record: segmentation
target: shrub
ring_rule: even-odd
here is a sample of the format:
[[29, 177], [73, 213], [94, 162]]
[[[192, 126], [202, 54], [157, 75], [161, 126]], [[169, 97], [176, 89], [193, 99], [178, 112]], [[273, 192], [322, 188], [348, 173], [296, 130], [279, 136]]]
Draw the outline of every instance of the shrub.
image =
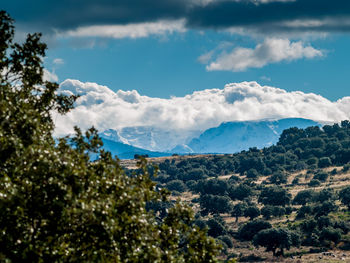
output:
[[330, 158], [328, 157], [323, 157], [319, 159], [318, 167], [319, 166], [321, 168], [328, 167], [332, 165], [332, 162]]
[[252, 220], [260, 215], [260, 211], [258, 207], [254, 206], [250, 206], [246, 208], [244, 212], [244, 216], [249, 217], [251, 221]]
[[327, 172], [321, 171], [317, 173], [316, 173], [313, 178], [315, 180], [319, 180], [320, 182], [324, 182], [328, 179], [329, 175]]
[[227, 246], [229, 248], [233, 248], [233, 242], [231, 237], [227, 235], [223, 235], [221, 236], [220, 236], [216, 239], [219, 239], [223, 241]]
[[336, 244], [340, 241], [341, 237], [341, 232], [339, 229], [335, 229], [331, 227], [325, 227], [327, 228], [323, 228], [320, 234], [320, 238], [319, 236], [320, 241], [327, 245], [328, 242], [326, 241], [331, 241], [335, 243]]
[[279, 171], [281, 172], [276, 172], [272, 175], [271, 176], [269, 179], [271, 183], [278, 185], [287, 183], [287, 178], [288, 180], [287, 174], [284, 172]]
[[261, 192], [258, 201], [266, 205], [283, 206], [284, 206], [290, 203], [291, 198], [291, 194], [286, 190], [282, 188], [278, 187], [265, 187]]
[[271, 228], [272, 226], [270, 223], [263, 220], [259, 220], [259, 219], [247, 223], [241, 227], [239, 228], [238, 233], [239, 238], [243, 240], [248, 240], [248, 241], [252, 240], [255, 235], [261, 230]]
[[295, 196], [293, 200], [293, 204], [302, 205], [304, 205], [310, 202], [313, 198], [315, 194], [315, 192], [311, 190], [303, 190], [299, 192], [298, 192], [296, 196]]
[[308, 186], [313, 187], [321, 185], [321, 182], [320, 181], [316, 179], [312, 179], [309, 183]]
[[342, 171], [345, 172], [349, 171], [350, 169], [350, 163], [348, 163], [344, 165]]
[[259, 174], [256, 169], [252, 168], [254, 169], [249, 169], [247, 172], [247, 178], [255, 179], [259, 177]]
[[166, 185], [167, 189], [169, 189], [171, 191], [176, 191], [181, 193], [187, 190], [187, 188], [183, 181], [179, 180], [171, 180], [173, 181], [169, 181]]
[[339, 196], [342, 203], [348, 207], [350, 210], [350, 188], [349, 186], [343, 189], [339, 192]]
[[221, 218], [216, 217], [209, 219], [206, 223], [209, 229], [207, 234], [215, 238], [219, 236], [224, 235], [226, 234], [226, 230], [225, 223]]

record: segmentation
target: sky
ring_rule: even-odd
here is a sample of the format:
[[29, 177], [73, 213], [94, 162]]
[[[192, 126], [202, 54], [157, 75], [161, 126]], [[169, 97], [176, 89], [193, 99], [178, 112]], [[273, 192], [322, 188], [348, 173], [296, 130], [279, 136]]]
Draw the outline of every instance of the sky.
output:
[[[14, 18], [17, 32], [16, 39], [22, 42], [28, 32], [42, 32], [44, 41], [48, 44], [47, 55], [44, 59], [46, 79], [62, 83], [63, 89], [75, 93], [83, 92], [84, 97], [76, 106], [85, 107], [83, 113], [78, 110], [71, 114], [70, 122], [87, 126], [92, 124], [103, 130], [109, 126], [118, 127], [130, 125], [155, 125], [148, 114], [155, 113], [148, 110], [156, 105], [171, 105], [178, 97], [180, 110], [185, 116], [167, 106], [156, 115], [163, 120], [161, 127], [190, 129], [195, 126], [204, 129], [225, 121], [278, 117], [307, 117], [320, 120], [337, 121], [342, 118], [350, 118], [347, 112], [350, 93], [349, 77], [350, 41], [350, 1], [346, 0], [130, 0], [64, 0], [58, 1], [37, 0], [33, 1], [13, 0], [1, 2], [1, 8], [5, 10]], [[119, 107], [102, 108], [101, 114], [110, 111], [111, 118], [99, 118], [94, 111], [103, 104], [89, 98], [103, 91], [111, 97], [121, 97], [119, 91], [144, 98], [136, 115], [117, 102], [107, 101]], [[233, 101], [217, 100], [217, 96], [233, 85], [238, 88], [239, 99]], [[197, 94], [215, 94], [213, 101], [221, 104], [214, 107], [208, 97], [201, 97], [202, 104], [196, 106]], [[249, 108], [251, 98], [257, 101], [266, 103], [260, 107]], [[269, 98], [263, 100], [257, 95], [260, 88]], [[294, 99], [275, 98], [281, 92]], [[124, 120], [117, 111], [122, 112], [133, 121]], [[81, 123], [82, 114], [88, 114], [87, 123]], [[268, 104], [272, 102], [279, 105], [268, 111]], [[69, 130], [62, 122], [61, 135]], [[310, 98], [318, 103], [304, 105]], [[253, 85], [257, 91], [244, 90]], [[142, 100], [133, 100], [126, 103], [134, 104]], [[247, 109], [239, 108], [240, 103], [246, 105]], [[96, 85], [94, 91], [85, 88]], [[236, 104], [234, 108], [224, 103]], [[113, 116], [118, 116], [118, 122], [113, 120]], [[144, 100], [153, 102], [144, 104]]]

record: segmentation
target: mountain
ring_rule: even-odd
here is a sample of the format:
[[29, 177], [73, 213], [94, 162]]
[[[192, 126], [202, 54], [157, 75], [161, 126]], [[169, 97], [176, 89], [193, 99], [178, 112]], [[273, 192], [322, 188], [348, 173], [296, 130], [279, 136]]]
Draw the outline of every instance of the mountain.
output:
[[167, 130], [159, 128], [148, 126], [137, 126], [133, 127], [125, 127], [119, 130], [108, 129], [99, 134], [102, 138], [121, 143], [128, 144], [133, 146], [151, 151], [159, 151], [163, 152], [168, 151], [178, 145], [182, 144], [187, 143], [193, 138], [200, 135], [200, 131], [179, 131]]
[[104, 149], [111, 152], [113, 156], [117, 155], [119, 159], [133, 159], [135, 154], [142, 155], [147, 155], [150, 157], [156, 157], [167, 156], [171, 155], [169, 153], [157, 152], [151, 151], [136, 147], [120, 142], [110, 140], [102, 137], [103, 145], [103, 149]]
[[197, 138], [191, 140], [189, 144], [185, 145], [179, 145], [172, 150], [173, 153], [233, 153], [248, 149], [252, 147], [262, 148], [277, 143], [279, 137], [283, 130], [293, 127], [304, 128], [311, 126], [322, 126], [317, 122], [311, 120], [299, 118], [286, 118], [288, 119], [270, 120], [234, 122], [227, 122], [223, 123], [217, 127], [208, 129]]

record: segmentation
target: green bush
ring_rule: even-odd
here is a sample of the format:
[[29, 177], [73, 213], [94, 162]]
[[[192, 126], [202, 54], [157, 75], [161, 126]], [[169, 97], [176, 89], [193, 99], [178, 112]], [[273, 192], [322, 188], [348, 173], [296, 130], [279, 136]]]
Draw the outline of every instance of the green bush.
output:
[[313, 179], [318, 180], [321, 182], [325, 182], [328, 179], [329, 175], [327, 172], [321, 171], [319, 172], [318, 172], [314, 175]]
[[321, 182], [320, 181], [316, 179], [312, 179], [308, 184], [308, 186], [313, 187], [321, 185]]
[[323, 157], [319, 159], [318, 167], [319, 166], [321, 168], [328, 167], [332, 165], [332, 162], [330, 158], [328, 157]]
[[181, 193], [187, 190], [187, 188], [185, 184], [184, 185], [183, 181], [179, 180], [171, 180], [173, 181], [169, 181], [166, 185], [167, 186], [165, 187], [171, 191], [176, 191]]
[[238, 235], [241, 240], [244, 240], [251, 241], [256, 234], [260, 231], [264, 229], [268, 229], [272, 227], [272, 226], [270, 223], [263, 220], [261, 220], [257, 219], [259, 220], [254, 220], [247, 223], [240, 227], [238, 231]]

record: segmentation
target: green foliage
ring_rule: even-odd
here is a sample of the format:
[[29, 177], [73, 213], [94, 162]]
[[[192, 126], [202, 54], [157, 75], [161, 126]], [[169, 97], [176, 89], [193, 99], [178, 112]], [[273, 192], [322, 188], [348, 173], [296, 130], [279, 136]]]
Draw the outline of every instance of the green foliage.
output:
[[320, 240], [326, 245], [330, 244], [328, 242], [330, 241], [336, 244], [339, 243], [339, 242], [341, 238], [341, 233], [340, 229], [335, 229], [331, 227], [325, 227], [327, 228], [323, 228], [320, 235]]
[[247, 223], [241, 227], [239, 229], [238, 234], [240, 239], [245, 240], [251, 241], [256, 234], [260, 231], [264, 229], [268, 229], [272, 227], [272, 226], [270, 223], [263, 220], [261, 220], [257, 219], [259, 220], [254, 220]]
[[233, 248], [233, 243], [232, 238], [228, 235], [221, 235], [223, 236], [219, 236], [217, 239], [221, 240], [226, 244], [228, 248]]
[[202, 215], [213, 214], [226, 213], [230, 213], [232, 208], [231, 204], [230, 203], [230, 198], [226, 196], [206, 195], [201, 195], [200, 198], [200, 205], [202, 210], [201, 211]]
[[197, 191], [198, 192], [202, 194], [222, 195], [226, 195], [227, 194], [228, 186], [227, 182], [223, 180], [215, 179], [211, 179], [209, 180], [202, 180], [198, 181], [198, 183], [196, 187]]
[[288, 178], [286, 173], [281, 171], [278, 171], [271, 175], [269, 179], [272, 184], [274, 184], [278, 185], [287, 183], [287, 180]]
[[244, 216], [245, 211], [247, 208], [248, 207], [246, 203], [242, 202], [239, 203], [233, 206], [231, 213], [231, 215], [235, 217], [236, 219], [236, 223], [238, 220], [238, 218]]
[[258, 201], [266, 205], [280, 206], [284, 206], [289, 204], [291, 200], [291, 194], [286, 190], [282, 188], [278, 187], [265, 187], [261, 192]]
[[224, 235], [227, 233], [226, 229], [226, 225], [224, 220], [219, 216], [214, 216], [214, 217], [208, 220], [207, 223], [208, 228], [209, 226], [208, 234], [213, 237], [217, 237], [223, 235]]
[[328, 167], [332, 165], [332, 162], [330, 158], [328, 157], [323, 157], [319, 159], [318, 167], [319, 166], [321, 168]]
[[321, 182], [320, 181], [316, 179], [312, 179], [308, 184], [308, 186], [313, 187], [315, 187], [321, 185]]
[[179, 180], [171, 180], [173, 181], [169, 181], [166, 185], [167, 189], [169, 189], [171, 191], [177, 191], [181, 193], [182, 192], [183, 192], [187, 190], [187, 188], [183, 181]]
[[345, 205], [350, 209], [350, 187], [347, 187], [343, 189], [339, 192], [339, 195], [341, 202]]
[[249, 206], [245, 209], [244, 214], [245, 215], [243, 216], [251, 218], [249, 219], [252, 220], [260, 215], [260, 209], [256, 206]]
[[320, 182], [324, 182], [328, 179], [329, 175], [328, 173], [323, 171], [320, 171], [318, 172], [314, 175], [313, 180], [319, 180]]
[[250, 197], [253, 193], [253, 189], [249, 185], [241, 183], [241, 184], [233, 186], [232, 186], [228, 189], [228, 193], [229, 197], [233, 200], [243, 200], [246, 198]]
[[247, 178], [255, 179], [259, 177], [259, 174], [256, 169], [252, 168], [254, 169], [249, 169], [247, 172]]
[[300, 239], [299, 235], [286, 229], [281, 229], [269, 228], [271, 229], [266, 229], [259, 232], [254, 238], [253, 242], [255, 246], [265, 246], [267, 251], [272, 251], [274, 256], [276, 255], [276, 249], [280, 249], [280, 254], [283, 255], [284, 253], [284, 249], [290, 250], [289, 249], [293, 246], [299, 247], [300, 243]]
[[293, 200], [293, 204], [302, 205], [304, 205], [308, 203], [314, 198], [315, 192], [312, 190], [305, 190], [298, 192], [296, 196], [295, 196]]
[[[168, 195], [166, 191], [155, 191], [155, 183], [151, 181], [148, 167], [144, 158], [139, 161], [140, 174], [126, 175], [120, 166], [117, 158], [112, 158], [111, 154], [99, 149], [102, 143], [94, 128], [89, 129], [84, 135], [77, 127], [75, 135], [71, 139], [61, 138], [56, 142], [52, 136], [54, 126], [51, 115], [53, 110], [63, 114], [72, 109], [75, 97], [66, 97], [57, 93], [58, 85], [54, 83], [43, 81], [42, 59], [45, 55], [45, 44], [40, 42], [40, 34], [29, 35], [23, 44], [12, 43], [14, 31], [11, 20], [5, 12], [0, 11], [0, 70], [1, 74], [0, 105], [0, 261], [5, 262], [215, 262], [218, 248], [213, 239], [207, 237], [206, 233], [193, 225], [193, 212], [186, 206], [177, 203], [164, 214], [162, 218], [156, 218], [153, 210], [147, 211], [145, 203], [167, 201]], [[95, 163], [90, 161], [90, 153], [98, 154], [99, 158]]]

